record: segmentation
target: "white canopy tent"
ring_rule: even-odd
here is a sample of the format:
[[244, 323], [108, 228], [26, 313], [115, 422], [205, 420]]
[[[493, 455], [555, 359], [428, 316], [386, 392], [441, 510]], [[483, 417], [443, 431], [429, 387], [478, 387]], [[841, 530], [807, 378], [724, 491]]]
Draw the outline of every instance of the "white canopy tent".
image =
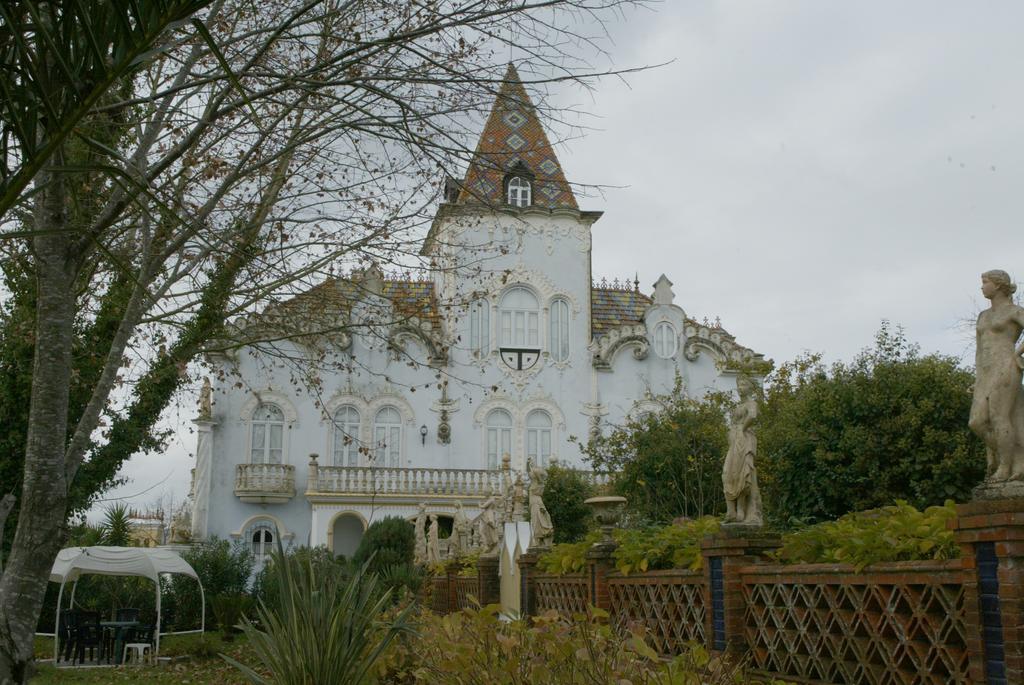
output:
[[144, 577], [153, 580], [156, 586], [156, 599], [155, 654], [159, 653], [160, 638], [161, 596], [159, 577], [163, 573], [184, 575], [194, 578], [199, 585], [202, 609], [200, 630], [175, 631], [179, 633], [205, 632], [205, 593], [196, 571], [175, 552], [167, 549], [132, 547], [93, 546], [65, 548], [59, 553], [50, 573], [50, 581], [60, 583], [54, 632], [55, 665], [59, 656], [60, 616], [64, 586], [69, 580], [74, 583], [71, 596], [72, 605], [78, 579], [85, 574]]

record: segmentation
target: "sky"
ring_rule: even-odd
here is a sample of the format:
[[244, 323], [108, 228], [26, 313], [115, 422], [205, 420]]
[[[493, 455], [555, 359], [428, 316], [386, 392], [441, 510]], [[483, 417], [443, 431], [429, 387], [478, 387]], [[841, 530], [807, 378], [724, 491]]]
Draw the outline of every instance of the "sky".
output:
[[[622, 79], [605, 78], [587, 92], [567, 86], [550, 93], [554, 102], [585, 110], [588, 134], [556, 148], [563, 167], [571, 180], [604, 187], [603, 193], [580, 199], [581, 208], [605, 212], [592, 231], [594, 277], [639, 278], [646, 292], [662, 272], [672, 281], [677, 303], [693, 318], [718, 317], [739, 342], [780, 363], [806, 351], [822, 352], [827, 360], [847, 360], [870, 344], [883, 318], [904, 327], [908, 338], [923, 348], [973, 362], [971, 319], [986, 304], [980, 294], [980, 272], [999, 267], [1024, 280], [1024, 87], [1023, 2], [879, 2], [666, 0], [607, 24], [610, 57], [593, 55], [594, 66], [623, 68], [669, 63]], [[194, 437], [188, 420], [193, 406], [187, 399], [168, 421], [178, 431], [166, 454], [136, 456], [121, 471], [130, 482], [108, 494], [140, 507], [158, 497], [178, 503], [187, 495]]]

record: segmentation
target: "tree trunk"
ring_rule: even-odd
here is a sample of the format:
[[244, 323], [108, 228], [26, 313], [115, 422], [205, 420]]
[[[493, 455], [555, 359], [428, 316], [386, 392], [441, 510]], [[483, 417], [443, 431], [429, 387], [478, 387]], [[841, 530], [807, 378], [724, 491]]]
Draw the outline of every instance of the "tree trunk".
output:
[[25, 469], [18, 523], [9, 556], [0, 583], [0, 683], [25, 683], [30, 676], [35, 629], [43, 602], [52, 563], [64, 540], [67, 493], [65, 458], [75, 305], [74, 285], [78, 272], [79, 258], [68, 249], [69, 241], [65, 184], [58, 173], [39, 178], [40, 190], [34, 211], [36, 236], [32, 245], [37, 264], [37, 312], [35, 352], [25, 456]]
[[7, 518], [16, 501], [15, 494], [8, 493], [0, 501], [0, 574], [2, 574], [3, 566], [3, 540], [5, 527]]

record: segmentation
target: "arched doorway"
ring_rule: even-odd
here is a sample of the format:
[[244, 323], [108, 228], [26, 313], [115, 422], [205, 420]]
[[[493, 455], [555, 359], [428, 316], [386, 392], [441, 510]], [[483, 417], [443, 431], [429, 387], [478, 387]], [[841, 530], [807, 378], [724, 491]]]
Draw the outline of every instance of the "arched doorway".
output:
[[329, 532], [330, 540], [329, 546], [334, 556], [344, 556], [350, 558], [354, 555], [361, 541], [365, 528], [365, 524], [361, 517], [354, 513], [343, 513], [336, 516], [333, 521]]

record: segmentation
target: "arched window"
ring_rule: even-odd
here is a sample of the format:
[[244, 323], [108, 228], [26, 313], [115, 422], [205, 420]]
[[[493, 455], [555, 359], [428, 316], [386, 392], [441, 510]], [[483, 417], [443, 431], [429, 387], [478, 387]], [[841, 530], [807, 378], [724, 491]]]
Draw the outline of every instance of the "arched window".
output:
[[669, 322], [661, 322], [656, 325], [654, 333], [654, 341], [655, 351], [658, 356], [662, 358], [671, 358], [676, 354], [678, 341], [675, 329]]
[[507, 188], [507, 192], [508, 204], [517, 207], [528, 207], [531, 203], [531, 184], [529, 180], [523, 177], [515, 176], [508, 181]]
[[550, 310], [550, 344], [549, 351], [552, 358], [559, 363], [568, 360], [570, 350], [569, 333], [570, 312], [568, 303], [563, 299], [557, 299], [552, 302]]
[[278, 406], [273, 404], [260, 404], [253, 413], [251, 423], [251, 463], [279, 464], [283, 462], [283, 446], [284, 414]]
[[262, 565], [269, 559], [274, 547], [274, 525], [268, 521], [260, 521], [251, 525], [246, 537], [249, 545], [249, 549], [257, 565]]
[[481, 298], [474, 301], [470, 307], [470, 347], [472, 354], [476, 357], [483, 357], [490, 351], [490, 340], [489, 305], [486, 299]]
[[335, 413], [333, 419], [334, 439], [333, 443], [334, 461], [334, 466], [359, 466], [359, 439], [360, 419], [358, 411], [350, 405], [346, 405], [339, 408]]
[[401, 463], [402, 424], [400, 415], [397, 409], [389, 405], [379, 410], [376, 415], [374, 425], [375, 457], [375, 466], [399, 467]]
[[536, 298], [530, 290], [522, 287], [516, 287], [511, 289], [502, 297], [500, 307], [500, 320], [501, 324], [500, 343], [503, 347], [539, 348], [539, 324], [538, 303]]
[[489, 469], [497, 469], [499, 464], [505, 454], [511, 454], [512, 416], [506, 411], [499, 408], [490, 412], [486, 418], [486, 437], [487, 465]]
[[543, 467], [547, 465], [551, 455], [552, 433], [552, 417], [544, 410], [534, 410], [527, 415], [526, 428], [526, 442], [527, 458], [533, 463]]

